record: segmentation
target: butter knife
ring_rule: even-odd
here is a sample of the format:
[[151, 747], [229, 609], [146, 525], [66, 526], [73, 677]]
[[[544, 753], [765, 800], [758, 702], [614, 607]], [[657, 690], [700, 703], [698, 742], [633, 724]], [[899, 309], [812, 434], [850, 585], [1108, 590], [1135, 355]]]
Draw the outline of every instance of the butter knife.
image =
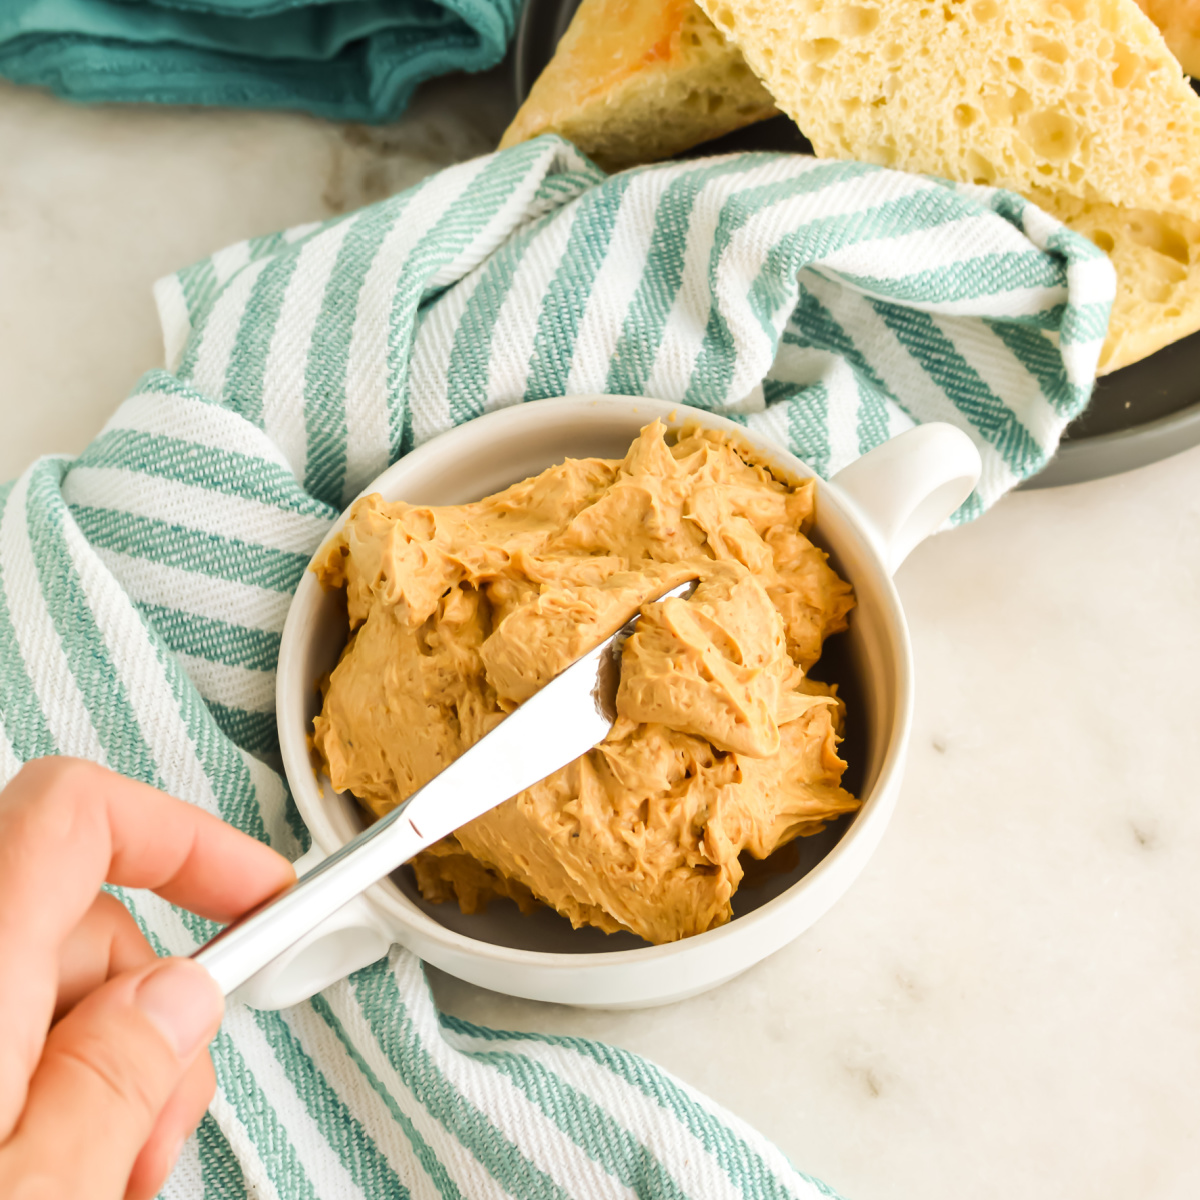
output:
[[[637, 613], [616, 632], [567, 667], [423, 787], [283, 891], [231, 923], [191, 956], [212, 975], [227, 996], [362, 892], [427, 847], [574, 760], [604, 739], [616, 718], [615, 699], [620, 676], [621, 647], [640, 619]], [[689, 596], [697, 584], [692, 579], [646, 602]]]

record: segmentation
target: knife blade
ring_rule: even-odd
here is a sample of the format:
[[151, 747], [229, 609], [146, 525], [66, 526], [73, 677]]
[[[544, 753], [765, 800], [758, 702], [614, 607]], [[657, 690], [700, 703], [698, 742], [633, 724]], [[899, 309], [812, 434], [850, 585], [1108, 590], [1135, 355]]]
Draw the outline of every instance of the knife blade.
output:
[[[615, 721], [621, 647], [637, 626], [637, 612], [620, 629], [568, 666], [424, 786], [280, 893], [230, 924], [191, 956], [208, 970], [227, 996], [358, 895], [425, 848], [576, 759], [604, 739]], [[697, 583], [692, 579], [643, 602], [650, 603], [690, 595]]]

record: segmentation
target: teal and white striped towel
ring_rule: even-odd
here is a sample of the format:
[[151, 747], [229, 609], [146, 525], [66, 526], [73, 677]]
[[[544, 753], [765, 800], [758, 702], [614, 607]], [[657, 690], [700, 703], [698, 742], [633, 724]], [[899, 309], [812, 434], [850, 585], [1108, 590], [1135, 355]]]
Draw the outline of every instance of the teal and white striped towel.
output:
[[[847, 163], [761, 153], [655, 166], [607, 178], [562, 141], [546, 138], [446, 170], [405, 193], [353, 215], [232, 246], [158, 286], [169, 368], [150, 373], [78, 460], [44, 459], [0, 491], [0, 779], [27, 759], [57, 751], [97, 760], [202, 806], [295, 857], [308, 840], [280, 776], [274, 771], [273, 670], [289, 596], [335, 513], [394, 458], [450, 426], [502, 405], [573, 392], [644, 393], [720, 410], [774, 436], [827, 475], [915, 421], [949, 419], [973, 435], [985, 458], [983, 483], [959, 516], [973, 516], [1046, 461], [1064, 424], [1086, 404], [1115, 282], [1106, 257], [1018, 197]], [[214, 1047], [219, 1094], [165, 1192], [173, 1198], [400, 1198], [806, 1197], [831, 1194], [736, 1118], [638, 1057], [591, 1042], [485, 1030], [437, 1013], [416, 960], [399, 951], [287, 1013], [232, 1007]], [[183, 954], [212, 932], [211, 925], [148, 895], [123, 896], [155, 947]]]

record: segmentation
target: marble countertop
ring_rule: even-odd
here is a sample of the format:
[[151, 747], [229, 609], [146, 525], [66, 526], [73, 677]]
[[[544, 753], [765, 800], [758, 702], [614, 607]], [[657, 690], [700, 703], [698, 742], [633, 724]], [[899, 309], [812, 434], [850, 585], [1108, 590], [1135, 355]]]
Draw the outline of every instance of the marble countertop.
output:
[[[452, 1012], [489, 1024], [599, 1037], [648, 1055], [772, 1136], [796, 1164], [855, 1200], [1108, 1200], [1193, 1200], [1200, 1195], [1200, 558], [1200, 448], [1136, 472], [1083, 485], [1013, 494], [976, 523], [921, 545], [897, 576], [912, 628], [919, 687], [911, 761], [893, 825], [860, 881], [819, 924], [786, 949], [718, 991], [663, 1009], [616, 1013], [574, 1010], [499, 997], [435, 973], [437, 998]], [[406, 120], [385, 130], [331, 125], [295, 115], [71, 107], [39, 93], [0, 85], [0, 327], [0, 480], [16, 474], [35, 454], [79, 451], [142, 372], [163, 357], [150, 292], [154, 279], [227, 243], [354, 207], [399, 189], [440, 165], [490, 149], [507, 116], [502, 79], [444, 80], [423, 91]]]

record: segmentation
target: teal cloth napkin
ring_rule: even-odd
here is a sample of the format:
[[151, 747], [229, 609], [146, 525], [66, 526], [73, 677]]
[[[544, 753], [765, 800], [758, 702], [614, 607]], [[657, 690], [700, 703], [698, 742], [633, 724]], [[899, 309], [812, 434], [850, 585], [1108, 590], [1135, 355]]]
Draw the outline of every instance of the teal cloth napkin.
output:
[[[296, 858], [308, 839], [282, 777], [273, 769], [275, 664], [287, 606], [309, 558], [343, 505], [392, 461], [426, 439], [486, 411], [543, 397], [591, 391], [651, 395], [721, 411], [779, 441], [827, 475], [918, 421], [949, 419], [975, 438], [985, 475], [959, 518], [974, 516], [1047, 460], [1065, 423], [1086, 404], [1114, 290], [1112, 266], [1098, 249], [1016, 196], [854, 164], [775, 154], [748, 154], [647, 167], [608, 178], [562, 140], [545, 138], [442, 171], [402, 194], [359, 212], [230, 247], [158, 285], [168, 368], [150, 372], [78, 460], [44, 459], [0, 491], [0, 781], [35, 756], [64, 752], [97, 760], [203, 807]], [[490, 1030], [439, 1014], [414, 956], [396, 947], [389, 956], [285, 1013], [231, 1005], [213, 1049], [219, 1093], [164, 1193], [174, 1200], [584, 1199], [811, 1200], [833, 1195], [737, 1118], [644, 1059], [588, 1040]], [[142, 892], [122, 896], [158, 950], [186, 954], [214, 927]]]
[[513, 31], [519, 0], [6, 0], [0, 7], [0, 75], [20, 83], [41, 85], [78, 102], [124, 101], [299, 109], [332, 119], [378, 122], [393, 119], [403, 111], [415, 87], [428, 78], [456, 70], [481, 71], [500, 62]]

